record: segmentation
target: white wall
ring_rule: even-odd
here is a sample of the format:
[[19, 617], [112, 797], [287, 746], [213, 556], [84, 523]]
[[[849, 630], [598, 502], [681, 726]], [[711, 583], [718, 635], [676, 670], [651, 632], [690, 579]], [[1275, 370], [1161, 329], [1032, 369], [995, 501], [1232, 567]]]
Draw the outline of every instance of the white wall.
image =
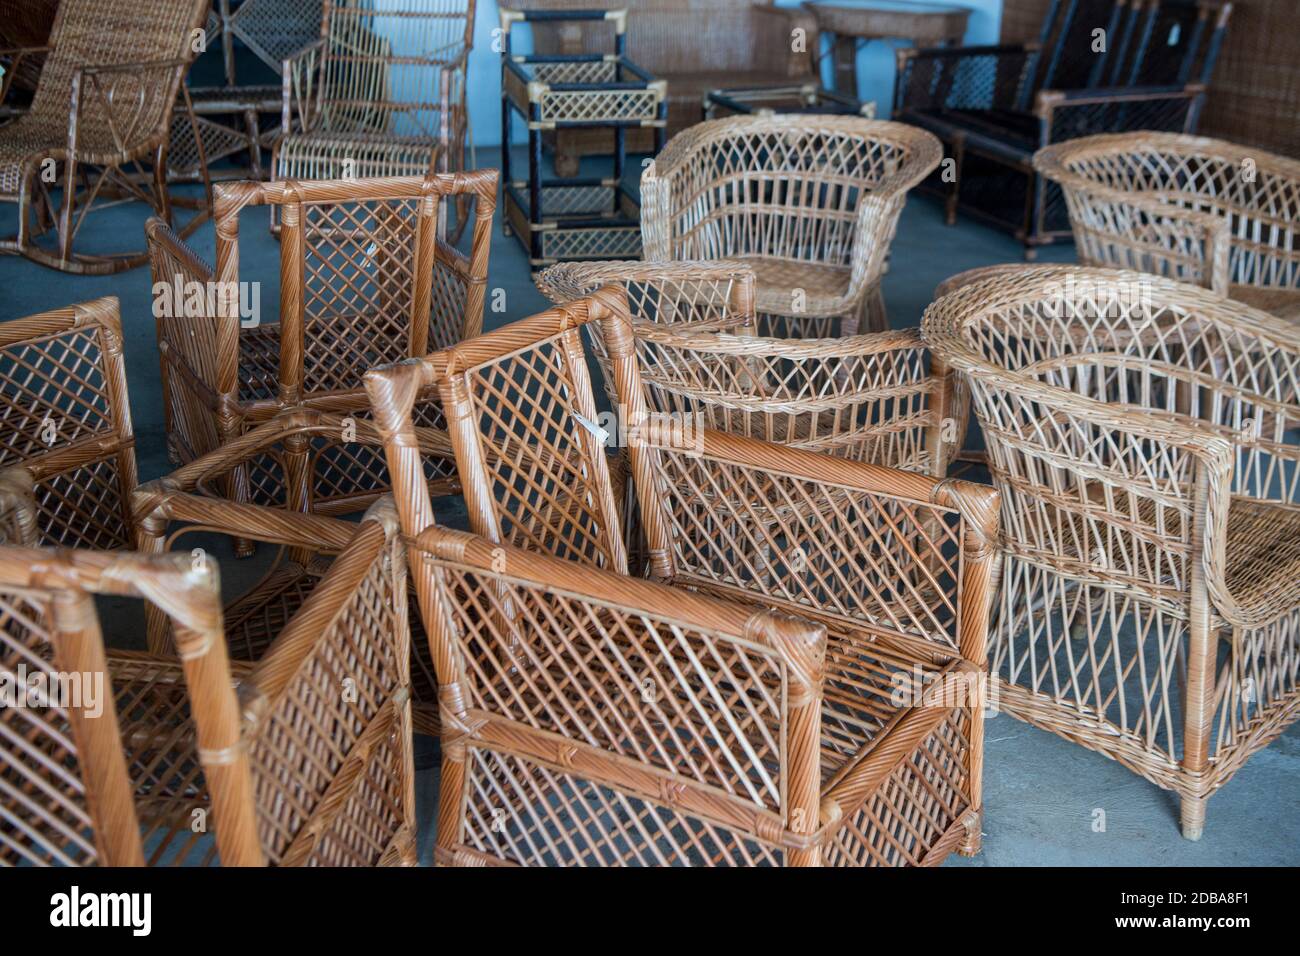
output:
[[[470, 113], [474, 143], [485, 146], [500, 145], [500, 57], [493, 49], [493, 31], [499, 24], [496, 0], [478, 0], [473, 49], [469, 62], [468, 87]], [[862, 98], [877, 100], [878, 116], [887, 117], [891, 99], [895, 66], [894, 47], [910, 45], [906, 40], [893, 41], [873, 41], [859, 53], [858, 70]], [[973, 9], [965, 41], [969, 44], [996, 43], [999, 31], [1002, 0], [931, 0], [931, 2], [954, 2]], [[515, 49], [530, 50], [527, 33], [514, 37]], [[823, 82], [830, 81], [830, 63], [827, 57], [823, 63]], [[799, 6], [799, 0], [777, 0], [778, 6]], [[628, 8], [635, 11], [637, 0], [628, 0]]]

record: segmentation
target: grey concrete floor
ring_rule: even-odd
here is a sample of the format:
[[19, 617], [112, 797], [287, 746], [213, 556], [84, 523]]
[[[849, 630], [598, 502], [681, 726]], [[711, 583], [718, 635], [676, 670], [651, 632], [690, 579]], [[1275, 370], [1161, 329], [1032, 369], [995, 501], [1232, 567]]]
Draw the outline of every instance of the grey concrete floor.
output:
[[[971, 860], [952, 858], [950, 866], [1064, 865], [1300, 865], [1300, 727], [1295, 726], [1257, 756], [1210, 802], [1205, 836], [1195, 844], [1179, 836], [1177, 799], [1109, 760], [1003, 715], [988, 721], [984, 782], [986, 814], [983, 853]], [[0, 256], [0, 321], [109, 294], [121, 299], [127, 367], [141, 478], [146, 480], [167, 473], [149, 272], [145, 267], [112, 277], [65, 276], [17, 257]], [[969, 267], [1021, 260], [1021, 248], [1009, 236], [966, 220], [954, 227], [945, 226], [936, 203], [914, 196], [902, 215], [884, 288], [892, 325], [916, 326], [938, 282]], [[545, 308], [548, 303], [534, 288], [521, 246], [497, 230], [494, 234], [488, 287], [505, 289], [505, 312], [484, 315], [488, 330]], [[274, 321], [278, 294], [278, 247], [265, 228], [265, 213], [253, 211], [241, 228], [241, 279], [261, 281], [263, 321]], [[436, 748], [423, 738], [417, 748], [421, 856], [430, 860], [437, 786]], [[144, 212], [121, 207], [86, 221], [85, 237], [94, 244], [143, 241]], [[191, 239], [192, 247], [210, 263], [215, 255], [212, 225], [206, 224]], [[1074, 261], [1069, 244], [1043, 249], [1042, 261]], [[16, 226], [11, 206], [0, 209], [0, 234], [12, 235]], [[440, 507], [440, 518], [460, 525], [458, 502], [447, 500]], [[249, 580], [256, 569], [240, 561], [229, 576], [223, 563], [223, 578]], [[495, 150], [479, 150], [480, 166], [497, 162]], [[1105, 831], [1096, 830], [1097, 810], [1105, 811]]]

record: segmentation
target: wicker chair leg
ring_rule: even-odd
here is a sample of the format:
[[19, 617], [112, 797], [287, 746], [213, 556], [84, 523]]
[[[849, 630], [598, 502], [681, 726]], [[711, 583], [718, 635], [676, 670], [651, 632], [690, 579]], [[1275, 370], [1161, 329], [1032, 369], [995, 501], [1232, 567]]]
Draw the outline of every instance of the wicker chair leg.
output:
[[974, 857], [979, 853], [982, 847], [982, 811], [971, 810], [963, 821], [966, 831], [966, 836], [957, 848], [957, 853], [964, 857]]
[[1180, 818], [1182, 835], [1186, 840], [1197, 841], [1201, 838], [1204, 827], [1208, 797], [1198, 797], [1184, 794], [1181, 799]]

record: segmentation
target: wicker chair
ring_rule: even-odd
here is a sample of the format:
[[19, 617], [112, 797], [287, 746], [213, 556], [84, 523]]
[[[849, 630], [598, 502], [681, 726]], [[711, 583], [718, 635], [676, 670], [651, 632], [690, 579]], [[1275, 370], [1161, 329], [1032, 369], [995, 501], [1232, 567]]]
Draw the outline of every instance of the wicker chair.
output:
[[[330, 510], [360, 514], [370, 496], [351, 503], [329, 493], [332, 489], [308, 478], [324, 471], [315, 460], [345, 452], [383, 459], [382, 439], [369, 421], [297, 407], [249, 430], [213, 452], [140, 489], [132, 497], [142, 550], [161, 551], [174, 546], [180, 533], [198, 534], [216, 529], [234, 537], [235, 554], [242, 552], [246, 542], [257, 540], [282, 545], [261, 570], [261, 580], [226, 604], [228, 654], [236, 661], [259, 661], [289, 616], [297, 612], [319, 584], [330, 560], [327, 547], [302, 545], [313, 540], [316, 527], [337, 527], [334, 523], [308, 519], [322, 510], [316, 498], [324, 492]], [[411, 612], [412, 650], [410, 666], [413, 729], [421, 733], [438, 735], [437, 690], [417, 612]], [[416, 440], [435, 486], [441, 483], [440, 465], [453, 456], [446, 432], [417, 427]], [[230, 474], [244, 467], [259, 490], [263, 507], [232, 504], [223, 497]], [[273, 508], [287, 538], [267, 539], [265, 534], [242, 535], [246, 515], [256, 515], [263, 531]], [[149, 626], [149, 646], [160, 653], [170, 645], [164, 620], [155, 618]], [[163, 538], [157, 516], [162, 514], [172, 523]], [[200, 526], [177, 532], [178, 522]]]
[[[465, 92], [467, 62], [472, 45], [476, 0], [428, 0], [395, 4], [378, 0], [324, 0], [320, 40], [284, 60], [282, 133], [273, 150], [272, 165], [277, 179], [324, 179], [417, 176], [464, 170], [468, 122]], [[448, 234], [455, 243], [470, 219], [468, 196], [457, 196]]]
[[[494, 169], [421, 178], [220, 184], [216, 187], [217, 263], [216, 274], [158, 220], [149, 225], [169, 450], [176, 462], [189, 462], [230, 441], [247, 427], [297, 404], [363, 417], [369, 409], [360, 376], [372, 366], [441, 348], [477, 334], [481, 326], [496, 183]], [[281, 246], [280, 323], [243, 328], [237, 312], [240, 271], [238, 237], [242, 210], [255, 204], [279, 208], [284, 224]], [[365, 448], [338, 447], [332, 455], [318, 456], [316, 507], [323, 513], [352, 510], [387, 488], [382, 456]], [[435, 237], [439, 206], [450, 196], [476, 196], [476, 222], [468, 258]], [[257, 481], [242, 470], [231, 476], [230, 497], [242, 501], [260, 501]], [[191, 282], [215, 291], [198, 310], [165, 306], [187, 301]], [[440, 412], [429, 406], [421, 423], [440, 427]], [[454, 487], [454, 466], [448, 460], [442, 470], [447, 491]]]
[[1047, 147], [1033, 157], [1037, 172], [1063, 187], [1080, 261], [1090, 265], [1131, 268], [1189, 282], [1293, 320], [1300, 318], [1300, 161], [1213, 139], [1170, 134], [1141, 133], [1086, 137]]
[[[995, 492], [705, 430], [691, 448], [665, 447], [640, 395], [626, 295], [613, 288], [511, 325], [437, 355], [370, 372], [367, 377], [415, 567], [415, 582], [442, 686], [442, 758], [437, 863], [798, 865], [937, 864], [953, 849], [977, 850], [980, 818], [981, 710], [966, 697], [916, 700], [907, 689], [977, 684], [996, 563]], [[582, 369], [581, 326], [601, 320], [629, 412], [628, 443], [659, 582], [622, 575], [617, 521], [598, 436], [586, 421], [595, 400], [581, 371], [547, 394], [529, 390], [522, 368], [549, 382], [557, 363]], [[434, 526], [411, 435], [410, 409], [421, 389], [436, 381], [444, 394], [474, 530], [482, 537]], [[539, 461], [564, 464], [562, 491], [538, 475]], [[518, 392], [510, 415], [503, 414], [502, 382]], [[566, 818], [562, 836], [548, 824], [558, 812]]]
[[[0, 251], [18, 253], [51, 268], [82, 274], [109, 274], [144, 264], [147, 252], [92, 252], [74, 243], [88, 214], [135, 199], [149, 204], [157, 214], [170, 223], [173, 207], [183, 203], [167, 192], [167, 143], [178, 93], [189, 104], [181, 82], [194, 57], [191, 34], [205, 26], [208, 0], [63, 0], [57, 13], [40, 82], [29, 111], [0, 129], [0, 201], [17, 205], [18, 233], [0, 242]], [[186, 223], [182, 234], [189, 235], [207, 216], [198, 213]], [[140, 162], [152, 164], [151, 174], [140, 172]], [[55, 191], [62, 194], [56, 209]]]
[[928, 345], [968, 378], [1002, 502], [1004, 565], [992, 656], [1002, 710], [1117, 760], [1142, 776], [1181, 795], [1183, 834], [1192, 840], [1201, 836], [1207, 798], [1300, 713], [1296, 636], [1300, 631], [1300, 397], [1300, 332], [1272, 316], [1188, 285], [1140, 273], [1064, 267], [1027, 267], [966, 284], [928, 309], [922, 329]]
[[[275, 641], [255, 665], [228, 662], [217, 573], [209, 564], [185, 555], [38, 549], [8, 543], [0, 547], [0, 668], [59, 688], [67, 676], [82, 683], [69, 701], [0, 708], [0, 814], [5, 818], [0, 864], [13, 865], [370, 865], [415, 862], [414, 782], [410, 730], [405, 604], [391, 597], [405, 592], [405, 569], [390, 505], [376, 506], [360, 525], [319, 519], [317, 544], [335, 548], [339, 556], [301, 609], [283, 624]], [[94, 597], [138, 598], [152, 615], [169, 620], [173, 642], [166, 655], [105, 649]], [[242, 530], [285, 536], [264, 514]]]
[[[800, 448], [942, 476], [957, 436], [955, 423], [944, 428], [943, 421], [965, 401], [951, 393], [957, 379], [940, 367], [927, 370], [926, 354], [917, 329], [814, 340], [771, 339], [754, 335], [753, 274], [745, 264], [721, 263], [576, 263], [555, 265], [537, 277], [537, 284], [557, 305], [573, 301], [616, 281], [626, 290], [633, 318], [639, 373], [651, 412], [671, 418], [699, 418], [706, 427]], [[596, 350], [613, 407], [618, 407], [613, 372], [599, 335]]]
[[94, 549], [131, 547], [129, 496], [137, 481], [133, 433], [127, 391], [117, 299], [109, 297], [0, 324], [0, 468], [21, 464], [33, 475], [38, 535], [26, 543]]
[[726, 118], [702, 123], [673, 138], [642, 175], [642, 237], [647, 261], [733, 258], [747, 263], [756, 273], [760, 332], [779, 337], [822, 337], [888, 328], [880, 287], [889, 248], [907, 192], [939, 163], [942, 153], [938, 140], [926, 132], [899, 124], [853, 117], [782, 115]]

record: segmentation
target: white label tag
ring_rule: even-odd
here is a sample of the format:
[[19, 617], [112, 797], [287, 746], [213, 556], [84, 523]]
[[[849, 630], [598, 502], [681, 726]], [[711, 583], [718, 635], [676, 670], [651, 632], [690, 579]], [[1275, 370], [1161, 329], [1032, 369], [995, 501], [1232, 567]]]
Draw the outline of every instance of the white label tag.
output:
[[597, 438], [603, 447], [608, 442], [609, 436], [608, 431], [598, 425], [597, 423], [590, 420], [575, 411], [571, 411], [571, 415], [590, 433]]

